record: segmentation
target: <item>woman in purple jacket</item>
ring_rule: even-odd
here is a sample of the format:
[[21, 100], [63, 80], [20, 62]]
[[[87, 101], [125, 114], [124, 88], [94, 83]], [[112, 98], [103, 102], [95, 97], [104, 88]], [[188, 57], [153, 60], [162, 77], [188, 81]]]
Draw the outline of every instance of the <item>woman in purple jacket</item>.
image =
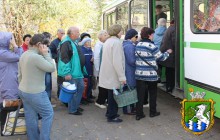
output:
[[16, 44], [13, 36], [12, 33], [8, 32], [0, 32], [0, 103], [2, 103], [4, 99], [17, 99], [18, 97], [18, 81], [17, 77], [18, 71], [18, 66], [17, 64], [21, 55], [23, 51], [22, 48], [18, 47]]

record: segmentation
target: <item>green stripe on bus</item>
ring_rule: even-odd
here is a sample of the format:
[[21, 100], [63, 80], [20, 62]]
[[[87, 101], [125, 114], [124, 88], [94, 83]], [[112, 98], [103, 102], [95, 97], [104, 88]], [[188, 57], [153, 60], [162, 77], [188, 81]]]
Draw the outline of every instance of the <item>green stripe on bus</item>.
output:
[[220, 43], [208, 43], [194, 42], [190, 42], [190, 48], [198, 48], [203, 49], [216, 50], [220, 50]]
[[[220, 43], [212, 43], [198, 42], [190, 42], [190, 48], [206, 49], [213, 50], [220, 50]], [[186, 47], [186, 42], [184, 42], [184, 47]]]

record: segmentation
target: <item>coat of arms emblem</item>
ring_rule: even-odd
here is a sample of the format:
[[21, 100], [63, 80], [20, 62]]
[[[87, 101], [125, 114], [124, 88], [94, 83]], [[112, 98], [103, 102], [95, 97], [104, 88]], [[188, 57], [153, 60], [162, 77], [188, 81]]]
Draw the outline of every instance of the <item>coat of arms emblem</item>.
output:
[[199, 93], [201, 92], [194, 92], [193, 89], [190, 89], [190, 94], [192, 98], [191, 100], [184, 99], [181, 103], [182, 105], [181, 111], [182, 117], [181, 123], [185, 130], [191, 132], [196, 135], [200, 135], [211, 129], [214, 124], [214, 101], [211, 99], [207, 100], [203, 99], [205, 95], [205, 92]]

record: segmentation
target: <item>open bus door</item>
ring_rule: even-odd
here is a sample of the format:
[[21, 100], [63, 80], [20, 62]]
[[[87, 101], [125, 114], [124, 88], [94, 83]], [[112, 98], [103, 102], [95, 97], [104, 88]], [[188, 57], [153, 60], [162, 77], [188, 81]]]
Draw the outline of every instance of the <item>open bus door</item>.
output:
[[[175, 90], [173, 91], [173, 95], [178, 97], [180, 98], [184, 98], [183, 90], [184, 88], [184, 70], [183, 65], [184, 67], [183, 58], [183, 14], [183, 0], [176, 1], [172, 0], [151, 0], [150, 3], [151, 7], [150, 8], [150, 20], [151, 18], [150, 24], [151, 28], [152, 28], [156, 29], [157, 25], [156, 20], [156, 5], [160, 5], [163, 7], [163, 11], [167, 16], [167, 27], [171, 26], [170, 25], [170, 21], [173, 19], [175, 20], [176, 32], [176, 40], [175, 45], [176, 43], [175, 54]], [[165, 70], [163, 67], [162, 78], [163, 79], [165, 79]], [[158, 88], [161, 88], [162, 90], [166, 90], [165, 86], [162, 86]]]

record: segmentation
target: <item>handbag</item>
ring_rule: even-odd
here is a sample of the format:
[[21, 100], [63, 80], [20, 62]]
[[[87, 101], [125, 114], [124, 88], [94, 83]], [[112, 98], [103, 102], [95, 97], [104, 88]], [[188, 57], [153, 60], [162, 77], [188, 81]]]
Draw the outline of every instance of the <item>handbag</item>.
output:
[[18, 107], [21, 101], [21, 99], [4, 99], [3, 102], [3, 106], [4, 108], [9, 107]]
[[5, 106], [2, 110], [1, 115], [1, 136], [7, 136], [18, 135], [22, 135], [26, 134], [26, 127], [25, 120], [24, 109], [22, 107], [22, 101], [19, 99], [15, 100], [5, 100], [6, 102]]
[[131, 104], [133, 104], [137, 102], [138, 102], [137, 93], [136, 89], [131, 89], [129, 85], [127, 85], [128, 89], [128, 90], [123, 91], [122, 86], [120, 86], [120, 89], [117, 95], [116, 96], [113, 92], [113, 96], [115, 100], [118, 105], [118, 107], [122, 107], [127, 106]]
[[143, 61], [154, 69], [157, 73], [158, 75], [158, 71], [155, 67], [145, 60], [143, 60], [145, 59], [141, 57], [140, 54], [139, 54], [136, 52], [135, 52], [142, 61]]

